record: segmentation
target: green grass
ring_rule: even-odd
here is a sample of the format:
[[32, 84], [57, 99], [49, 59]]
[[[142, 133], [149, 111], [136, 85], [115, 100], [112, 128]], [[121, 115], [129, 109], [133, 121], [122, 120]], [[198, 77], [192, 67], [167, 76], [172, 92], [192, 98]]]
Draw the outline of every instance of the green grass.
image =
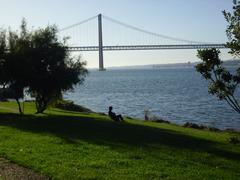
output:
[[180, 126], [170, 124], [147, 122], [143, 122], [135, 120], [128, 120], [124, 123], [112, 122], [107, 116], [91, 113], [81, 113], [59, 110], [61, 109], [52, 108], [42, 115], [34, 115], [35, 109], [33, 103], [25, 103], [25, 115], [20, 117], [17, 113], [17, 107], [15, 103], [9, 102], [5, 103], [0, 103], [0, 156], [4, 157], [18, 164], [42, 173], [54, 179], [240, 179], [240, 145], [229, 144], [228, 139], [233, 136], [240, 136], [240, 133], [226, 132], [212, 132], [205, 130], [198, 130], [180, 127]]

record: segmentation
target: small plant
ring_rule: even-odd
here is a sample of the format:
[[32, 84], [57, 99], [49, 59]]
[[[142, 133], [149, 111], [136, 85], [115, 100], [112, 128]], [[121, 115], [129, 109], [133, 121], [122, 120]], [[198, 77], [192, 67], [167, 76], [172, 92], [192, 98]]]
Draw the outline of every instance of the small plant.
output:
[[144, 117], [145, 121], [149, 121], [161, 123], [171, 123], [168, 121], [164, 120], [161, 118], [153, 114], [149, 109], [145, 109], [144, 112]]
[[145, 109], [144, 112], [144, 118], [146, 121], [150, 120], [150, 114], [151, 114], [149, 110], [147, 109]]

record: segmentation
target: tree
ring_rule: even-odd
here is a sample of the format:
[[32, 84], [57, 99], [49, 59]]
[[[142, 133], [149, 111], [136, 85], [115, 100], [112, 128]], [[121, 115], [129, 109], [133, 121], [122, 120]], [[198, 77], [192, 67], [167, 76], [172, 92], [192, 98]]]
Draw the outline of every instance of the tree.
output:
[[27, 60], [29, 59], [31, 42], [31, 33], [27, 32], [26, 22], [24, 18], [22, 21], [20, 33], [9, 30], [8, 36], [2, 33], [1, 38], [1, 52], [4, 56], [1, 58], [0, 73], [2, 77], [0, 82], [3, 87], [2, 90], [2, 95], [6, 98], [11, 98], [16, 100], [18, 105], [20, 114], [23, 114], [19, 100], [24, 96], [23, 92], [24, 88], [28, 86], [29, 70], [30, 65]]
[[30, 76], [31, 62], [29, 62], [31, 55], [31, 32], [27, 32], [27, 24], [25, 20], [23, 18], [20, 29], [20, 33], [12, 31], [9, 31], [8, 42], [8, 48], [6, 68], [8, 72], [9, 80], [9, 82], [8, 95], [16, 100], [18, 104], [20, 114], [22, 114], [23, 113], [21, 107], [19, 99], [23, 99], [24, 95], [24, 88], [28, 87], [28, 84]]
[[0, 35], [0, 75], [1, 95], [0, 93], [1, 99], [6, 99], [11, 98], [16, 100], [18, 104], [20, 114], [22, 114], [23, 113], [21, 107], [19, 99], [24, 97], [23, 96], [23, 90], [26, 85], [27, 69], [26, 63], [24, 62], [26, 58], [26, 51], [28, 48], [29, 42], [29, 38], [25, 35], [27, 35], [26, 28], [26, 23], [23, 19], [21, 28], [21, 32], [20, 36], [17, 32], [9, 31], [9, 36], [6, 36], [6, 31], [2, 31]]
[[6, 53], [7, 49], [6, 38], [6, 33], [3, 29], [0, 33], [0, 85], [1, 89], [4, 89], [5, 88], [7, 83], [7, 78], [8, 80], [6, 73]]
[[[234, 6], [233, 9], [234, 11], [232, 15], [230, 12], [223, 11], [224, 16], [228, 24], [226, 31], [227, 36], [229, 40], [227, 43], [226, 47], [230, 48], [230, 53], [235, 56], [238, 57], [240, 57], [240, 6]], [[238, 69], [239, 71], [239, 68]]]
[[[240, 113], [240, 105], [237, 99], [235, 94], [240, 83], [240, 67], [237, 68], [235, 74], [227, 70], [223, 67], [222, 62], [219, 57], [220, 51], [213, 48], [214, 49], [209, 49], [199, 50], [197, 55], [203, 62], [197, 65], [196, 69], [206, 80], [210, 80], [209, 89], [209, 93], [217, 96], [221, 100], [225, 100], [236, 112]], [[240, 57], [240, 6], [234, 6], [233, 9], [234, 10], [233, 14], [229, 13], [230, 12], [223, 11], [225, 18], [229, 24], [226, 31], [227, 35], [229, 39], [229, 42], [227, 42], [226, 47], [230, 48], [230, 53], [236, 57]]]
[[6, 56], [7, 52], [6, 35], [6, 31], [2, 30], [0, 33], [0, 101], [2, 100], [6, 100], [5, 90], [8, 82], [8, 79], [6, 67]]
[[[5, 100], [8, 98], [13, 98], [15, 99], [19, 97], [19, 94], [14, 93], [12, 84], [10, 83], [12, 78], [10, 77], [11, 72], [9, 64], [9, 55], [10, 53], [8, 51], [7, 46], [6, 31], [1, 31], [0, 36], [0, 98], [1, 100]], [[18, 112], [22, 113], [21, 109], [21, 105]], [[18, 101], [17, 101], [18, 103], [20, 102]]]
[[222, 63], [220, 59], [219, 60], [219, 55], [220, 51], [213, 48], [213, 49], [198, 50], [198, 57], [203, 60], [203, 63], [201, 63], [196, 66], [196, 70], [201, 73], [204, 78], [208, 80], [210, 80], [209, 89], [209, 93], [215, 95], [221, 100], [225, 100], [236, 112], [240, 113], [240, 107], [234, 93], [235, 93], [239, 83], [240, 83], [240, 75], [239, 71], [236, 75], [233, 75], [222, 66]]
[[23, 19], [21, 26], [21, 33], [10, 31], [7, 37], [5, 32], [0, 33], [0, 76], [0, 88], [4, 86], [4, 92], [0, 93], [6, 98], [15, 98], [19, 107], [19, 111], [22, 115], [22, 112], [19, 99], [24, 97], [23, 93], [25, 88], [28, 88], [29, 93], [35, 98], [37, 113], [43, 113], [47, 106], [61, 97], [63, 92], [74, 88], [72, 87], [78, 83], [82, 83], [87, 73], [85, 66], [85, 62], [81, 62], [80, 58], [72, 58], [65, 44], [66, 40], [60, 41], [57, 35], [57, 28], [54, 26], [49, 26], [32, 31], [28, 31], [27, 28], [26, 21]]
[[85, 66], [85, 62], [81, 62], [80, 56], [78, 59], [71, 57], [69, 52], [65, 44], [58, 39], [57, 34], [57, 28], [54, 26], [49, 26], [44, 29], [40, 29], [34, 32], [32, 37], [31, 62], [31, 77], [29, 83], [29, 90], [36, 100], [35, 103], [36, 103], [37, 113], [43, 113], [47, 106], [58, 99], [62, 97], [63, 92], [73, 88], [73, 86], [84, 81], [87, 71], [84, 66]]

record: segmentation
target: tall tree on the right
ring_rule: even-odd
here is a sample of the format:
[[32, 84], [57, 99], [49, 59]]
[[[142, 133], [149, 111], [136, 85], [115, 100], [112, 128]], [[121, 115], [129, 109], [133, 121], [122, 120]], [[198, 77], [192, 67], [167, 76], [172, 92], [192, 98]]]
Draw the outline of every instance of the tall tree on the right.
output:
[[[217, 96], [221, 100], [225, 100], [236, 112], [240, 113], [240, 103], [236, 96], [239, 87], [240, 81], [240, 69], [239, 65], [234, 73], [233, 73], [223, 67], [222, 62], [219, 57], [220, 50], [214, 49], [208, 49], [198, 50], [197, 56], [203, 61], [195, 67], [196, 69], [205, 79], [210, 81], [209, 88], [209, 93]], [[228, 24], [226, 31], [229, 42], [226, 43], [226, 47], [230, 49], [229, 53], [238, 58], [240, 58], [240, 6], [233, 6], [233, 13], [223, 11], [224, 16]]]

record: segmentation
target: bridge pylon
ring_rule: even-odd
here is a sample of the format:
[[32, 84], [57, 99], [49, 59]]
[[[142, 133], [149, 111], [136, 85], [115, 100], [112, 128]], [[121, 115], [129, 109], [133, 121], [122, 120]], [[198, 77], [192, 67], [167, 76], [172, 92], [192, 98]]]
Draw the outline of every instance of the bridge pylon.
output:
[[105, 70], [103, 60], [103, 44], [102, 29], [102, 16], [100, 13], [98, 16], [98, 31], [99, 47], [98, 46], [99, 54], [99, 71], [103, 71]]

